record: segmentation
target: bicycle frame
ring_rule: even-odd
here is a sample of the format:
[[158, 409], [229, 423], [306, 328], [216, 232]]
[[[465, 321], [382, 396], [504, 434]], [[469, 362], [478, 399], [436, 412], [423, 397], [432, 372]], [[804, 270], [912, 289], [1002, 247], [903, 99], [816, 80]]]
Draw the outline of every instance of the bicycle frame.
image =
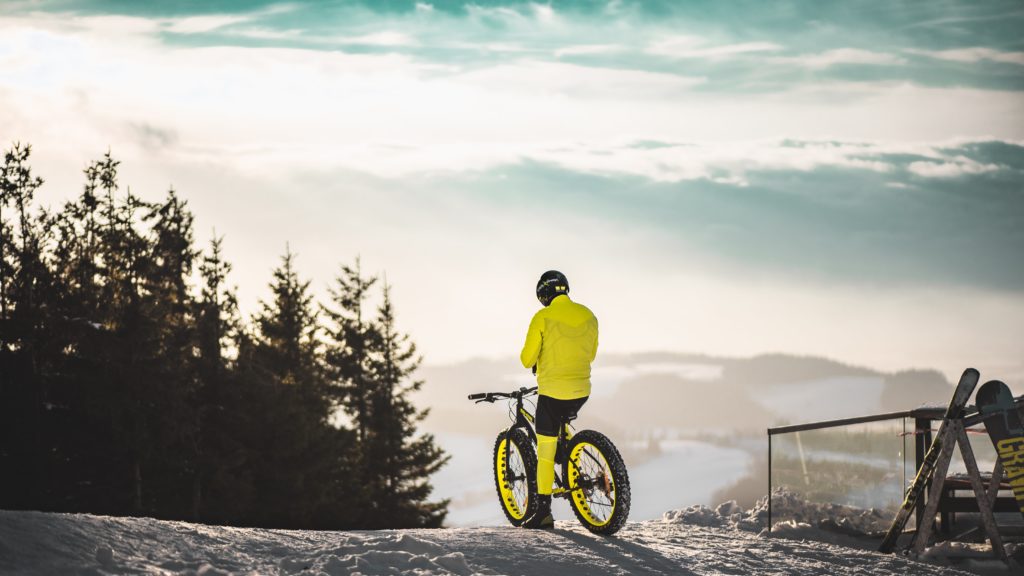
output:
[[[500, 399], [516, 399], [515, 422], [500, 433], [506, 443], [512, 431], [517, 428], [523, 428], [535, 446], [537, 445], [537, 437], [535, 429], [535, 416], [524, 406], [524, 399], [537, 391], [537, 387], [529, 388], [521, 387], [519, 391], [511, 393], [491, 393], [470, 395], [469, 399], [479, 402], [488, 402], [492, 403]], [[555, 464], [561, 464], [563, 459], [568, 456], [568, 443], [572, 436], [569, 423], [565, 421], [559, 431], [556, 452]], [[552, 491], [552, 497], [565, 497], [569, 492], [561, 476], [558, 466], [556, 466], [554, 477], [555, 486]], [[505, 465], [508, 470], [511, 450], [505, 450]]]

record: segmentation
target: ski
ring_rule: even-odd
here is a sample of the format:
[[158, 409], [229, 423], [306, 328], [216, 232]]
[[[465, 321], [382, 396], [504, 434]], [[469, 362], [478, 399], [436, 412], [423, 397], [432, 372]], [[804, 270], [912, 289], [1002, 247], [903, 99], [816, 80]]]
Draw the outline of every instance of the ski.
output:
[[1006, 384], [997, 380], [987, 381], [979, 390], [975, 401], [980, 413], [984, 418], [983, 422], [1004, 469], [1005, 476], [1009, 482], [1019, 509], [1024, 515], [1024, 414], [1016, 405], [1012, 393]]
[[948, 421], [961, 415], [981, 375], [976, 369], [968, 368], [961, 377], [940, 426], [912, 483], [907, 489], [903, 503], [879, 548], [879, 552], [888, 553], [893, 551], [909, 517], [918, 504], [930, 480], [947, 435], [946, 430]]

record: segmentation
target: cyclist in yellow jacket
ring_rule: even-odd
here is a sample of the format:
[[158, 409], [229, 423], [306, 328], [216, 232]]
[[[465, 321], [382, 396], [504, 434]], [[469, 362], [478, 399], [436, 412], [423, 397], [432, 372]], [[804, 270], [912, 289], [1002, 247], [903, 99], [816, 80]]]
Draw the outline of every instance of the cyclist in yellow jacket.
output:
[[530, 528], [553, 528], [553, 518], [551, 512], [551, 495], [554, 478], [554, 463], [559, 427], [575, 416], [589, 397], [591, 365], [596, 355], [598, 340], [598, 321], [587, 307], [569, 300], [569, 283], [562, 273], [552, 270], [542, 274], [536, 288], [537, 297], [544, 306], [532, 318], [521, 354], [521, 362], [525, 368], [534, 368], [539, 388], [535, 422], [538, 442], [537, 454], [538, 458], [537, 474], [538, 500], [537, 512], [523, 525]]

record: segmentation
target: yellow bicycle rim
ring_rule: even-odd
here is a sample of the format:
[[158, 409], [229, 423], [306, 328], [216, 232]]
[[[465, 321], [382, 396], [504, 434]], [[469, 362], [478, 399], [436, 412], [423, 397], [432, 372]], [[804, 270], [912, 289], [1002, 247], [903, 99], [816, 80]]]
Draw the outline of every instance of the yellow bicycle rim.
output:
[[[525, 479], [517, 480], [521, 485], [519, 495], [516, 491], [509, 478], [509, 473], [506, 467], [506, 454], [509, 444], [509, 438], [504, 438], [496, 454], [495, 469], [497, 473], [498, 485], [503, 505], [507, 511], [514, 519], [519, 520], [525, 516], [528, 502], [528, 492]], [[522, 457], [518, 450], [514, 450], [509, 456], [509, 460], [522, 462]]]
[[[568, 482], [576, 508], [589, 524], [598, 527], [609, 523], [615, 513], [616, 489], [609, 465], [603, 455], [597, 447], [589, 443], [581, 442], [574, 447], [570, 455], [569, 476]], [[600, 478], [598, 485], [585, 488], [579, 486], [581, 470], [585, 479], [591, 480]]]

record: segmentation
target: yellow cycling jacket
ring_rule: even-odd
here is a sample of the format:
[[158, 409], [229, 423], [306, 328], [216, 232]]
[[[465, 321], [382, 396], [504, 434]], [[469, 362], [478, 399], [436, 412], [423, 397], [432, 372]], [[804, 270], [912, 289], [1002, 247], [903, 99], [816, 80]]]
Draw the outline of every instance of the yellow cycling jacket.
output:
[[546, 307], [538, 311], [531, 321], [521, 356], [522, 365], [528, 369], [537, 364], [537, 380], [540, 394], [563, 400], [580, 398], [590, 395], [591, 364], [595, 358], [598, 344], [598, 322], [593, 313], [583, 305], [572, 302], [567, 295], [559, 295]]

